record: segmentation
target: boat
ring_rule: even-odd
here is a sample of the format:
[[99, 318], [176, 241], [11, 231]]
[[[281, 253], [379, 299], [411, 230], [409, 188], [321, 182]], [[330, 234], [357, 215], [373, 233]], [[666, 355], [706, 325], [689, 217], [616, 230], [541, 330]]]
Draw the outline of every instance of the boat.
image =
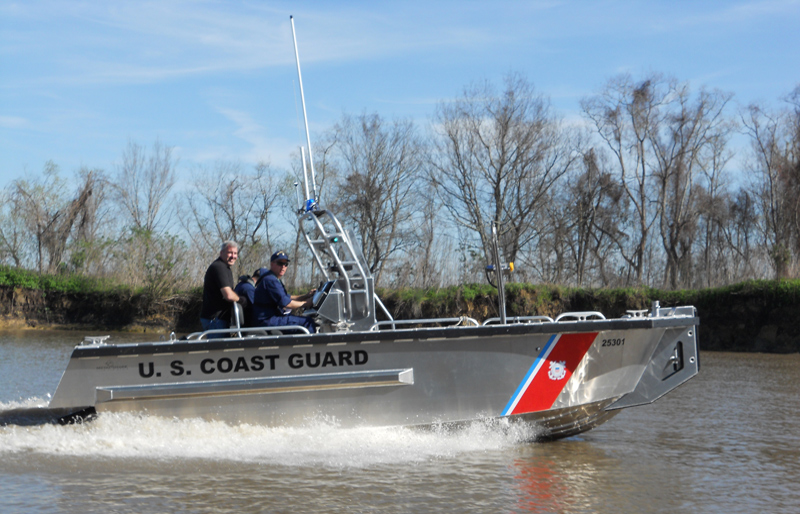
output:
[[[75, 348], [49, 407], [61, 413], [61, 421], [90, 417], [103, 412], [136, 411], [160, 416], [204, 419], [272, 426], [300, 426], [323, 418], [342, 426], [426, 426], [456, 424], [497, 418], [534, 425], [536, 439], [552, 439], [580, 434], [611, 419], [620, 409], [653, 402], [696, 375], [699, 369], [695, 309], [689, 306], [639, 311], [618, 319], [603, 319], [599, 312], [566, 313], [552, 319], [518, 317], [501, 324], [498, 320], [410, 320], [372, 324], [369, 330], [336, 327], [328, 320], [322, 325], [331, 331], [316, 333], [249, 335], [247, 329], [222, 339], [207, 339], [208, 332], [193, 334], [188, 339], [141, 343], [113, 344], [104, 338], [90, 338]], [[351, 323], [344, 306], [341, 278], [327, 282], [318, 304], [321, 312], [345, 312], [335, 323]], [[361, 320], [372, 317], [364, 302]]]
[[[486, 420], [530, 424], [536, 439], [556, 439], [583, 433], [611, 419], [623, 408], [652, 403], [695, 376], [699, 370], [696, 309], [692, 306], [662, 307], [656, 301], [648, 310], [630, 311], [620, 318], [608, 319], [600, 312], [570, 312], [555, 316], [505, 316], [503, 274], [513, 265], [502, 262], [495, 237], [495, 262], [486, 272], [497, 281], [499, 317], [479, 321], [465, 316], [442, 319], [395, 320], [375, 293], [373, 278], [353, 232], [344, 227], [334, 213], [321, 207], [316, 190], [312, 158], [302, 148], [304, 196], [298, 199], [298, 224], [323, 280], [306, 315], [313, 317], [319, 330], [313, 334], [303, 327], [242, 328], [241, 306], [235, 305], [231, 329], [205, 331], [148, 343], [115, 343], [107, 337], [88, 337], [74, 349], [49, 406], [61, 422], [90, 419], [106, 412], [139, 412], [160, 416], [202, 419], [270, 426], [300, 426], [323, 419], [342, 427], [375, 426], [422, 427], [460, 425]], [[306, 114], [294, 26], [292, 22], [304, 119]]]

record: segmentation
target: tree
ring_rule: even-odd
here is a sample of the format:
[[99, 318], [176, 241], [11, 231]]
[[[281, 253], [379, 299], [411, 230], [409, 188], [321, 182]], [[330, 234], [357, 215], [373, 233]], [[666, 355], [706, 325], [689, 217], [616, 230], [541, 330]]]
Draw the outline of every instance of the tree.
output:
[[663, 247], [666, 254], [665, 283], [674, 290], [680, 285], [688, 286], [692, 272], [691, 250], [695, 238], [701, 207], [698, 202], [700, 198], [706, 196], [700, 184], [702, 172], [716, 166], [714, 173], [720, 174], [721, 154], [733, 128], [724, 115], [724, 110], [733, 95], [717, 91], [711, 92], [701, 90], [694, 101], [686, 84], [671, 87], [673, 93], [663, 107], [664, 115], [659, 126], [654, 126], [649, 135], [655, 158], [653, 165], [654, 175], [658, 182], [659, 216], [659, 230]]
[[176, 178], [177, 159], [173, 158], [172, 148], [156, 140], [150, 152], [134, 142], [129, 141], [110, 184], [111, 196], [117, 208], [118, 235], [111, 244], [117, 267], [116, 271], [120, 280], [134, 287], [141, 287], [155, 299], [166, 294], [179, 283], [179, 276], [169, 280], [171, 269], [180, 263], [185, 264], [186, 254], [180, 255], [174, 250], [179, 246], [176, 238], [168, 234], [169, 226], [175, 211], [174, 206], [170, 201]]
[[65, 264], [70, 272], [92, 273], [99, 274], [107, 265], [107, 249], [110, 245], [106, 232], [108, 227], [113, 220], [108, 217], [108, 199], [107, 195], [108, 183], [105, 173], [101, 170], [82, 167], [77, 173], [79, 184], [79, 191], [91, 191], [85, 202], [80, 208], [73, 231], [69, 247], [69, 258]]
[[339, 176], [335, 185], [334, 200], [329, 202], [338, 212], [343, 222], [350, 222], [361, 236], [361, 248], [377, 286], [389, 260], [411, 244], [411, 220], [418, 207], [414, 196], [419, 187], [423, 162], [422, 145], [412, 121], [398, 120], [388, 123], [376, 114], [364, 114], [357, 117], [345, 115], [333, 129], [336, 143], [334, 150], [339, 162]]
[[2, 210], [0, 210], [0, 262], [13, 264], [16, 268], [23, 267], [29, 259], [30, 242], [24, 221], [19, 214], [19, 210], [17, 205], [19, 198], [14, 196], [14, 184], [8, 190], [3, 190], [1, 199], [2, 203]]
[[[698, 277], [693, 286], [700, 287], [709, 287], [726, 284], [736, 276], [732, 270], [750, 266], [749, 257], [749, 245], [741, 249], [737, 246], [731, 248], [731, 240], [726, 237], [732, 221], [730, 206], [732, 202], [726, 166], [733, 156], [733, 152], [728, 147], [729, 133], [709, 138], [707, 158], [700, 162], [703, 180], [703, 186], [697, 199], [698, 211], [698, 230], [700, 241], [701, 256], [696, 265]], [[746, 254], [745, 260], [739, 259]], [[745, 252], [734, 257], [740, 251]]]
[[523, 76], [511, 74], [505, 78], [503, 92], [498, 95], [490, 83], [475, 85], [466, 89], [462, 97], [451, 103], [442, 103], [438, 106], [435, 120], [438, 132], [431, 176], [443, 203], [455, 222], [477, 237], [479, 253], [487, 263], [492, 261], [491, 222], [499, 222], [499, 238], [506, 261], [514, 261], [520, 250], [533, 242], [539, 234], [537, 218], [550, 190], [579, 157], [579, 141], [561, 127], [546, 98], [535, 93], [533, 86]]
[[727, 275], [723, 277], [724, 283], [762, 276], [755, 269], [758, 253], [757, 239], [759, 219], [756, 203], [749, 192], [741, 189], [735, 196], [726, 199], [726, 212], [720, 227], [721, 235], [726, 243], [724, 247], [732, 252], [727, 266], [720, 268], [727, 271]]
[[98, 176], [97, 172], [87, 172], [77, 191], [75, 198], [71, 199], [65, 194], [66, 183], [59, 175], [58, 167], [51, 161], [47, 161], [42, 177], [37, 177], [30, 180], [18, 179], [12, 183], [11, 193], [17, 214], [24, 222], [27, 229], [36, 241], [36, 261], [39, 272], [53, 273], [62, 262], [75, 223], [86, 224], [91, 216], [90, 201]]
[[181, 287], [188, 287], [190, 278], [186, 245], [178, 236], [166, 234], [159, 234], [142, 228], [130, 227], [115, 247], [117, 253], [118, 271], [121, 272], [122, 281], [136, 288], [140, 288], [153, 302], [162, 300]]
[[653, 196], [655, 188], [651, 187], [654, 157], [650, 157], [650, 136], [658, 131], [663, 116], [662, 109], [675, 87], [674, 81], [668, 81], [656, 74], [636, 83], [629, 74], [624, 74], [611, 79], [598, 94], [582, 100], [581, 105], [586, 116], [594, 125], [597, 133], [615, 159], [620, 182], [633, 210], [631, 220], [634, 229], [627, 233], [630, 237], [614, 239], [623, 257], [633, 271], [633, 281], [639, 285], [643, 282], [647, 247], [653, 222], [658, 218], [658, 212], [651, 212], [651, 207], [660, 205]]
[[574, 177], [566, 189], [564, 197], [557, 203], [563, 207], [564, 212], [563, 216], [567, 219], [564, 238], [568, 247], [565, 253], [569, 253], [574, 269], [571, 274], [574, 278], [575, 285], [580, 286], [584, 285], [590, 268], [596, 268], [601, 285], [609, 285], [611, 278], [606, 268], [614, 260], [611, 256], [613, 241], [623, 238], [622, 228], [625, 209], [622, 188], [607, 169], [607, 165], [593, 148], [583, 155], [583, 164], [581, 173]]
[[767, 247], [776, 279], [790, 276], [793, 253], [797, 254], [800, 244], [800, 150], [798, 143], [800, 128], [798, 109], [772, 112], [752, 103], [741, 115], [744, 128], [751, 141], [751, 177], [750, 190], [757, 201], [762, 222], [761, 229], [764, 245]]
[[168, 224], [173, 212], [169, 209], [165, 210], [164, 207], [175, 184], [177, 160], [172, 157], [172, 148], [164, 145], [157, 139], [149, 156], [141, 146], [131, 141], [123, 153], [122, 162], [117, 168], [115, 179], [111, 184], [115, 198], [126, 218], [125, 226], [153, 233], [158, 232]]
[[[223, 240], [234, 240], [239, 244], [240, 250], [239, 266], [246, 270], [255, 269], [262, 266], [268, 260], [272, 234], [268, 223], [276, 200], [282, 194], [270, 166], [265, 163], [259, 163], [252, 172], [246, 172], [240, 163], [219, 161], [213, 169], [199, 173], [192, 188], [185, 196], [186, 207], [181, 216], [181, 224], [190, 236], [194, 246], [208, 253], [216, 253]], [[273, 228], [279, 237], [293, 230], [286, 226], [284, 229]]]

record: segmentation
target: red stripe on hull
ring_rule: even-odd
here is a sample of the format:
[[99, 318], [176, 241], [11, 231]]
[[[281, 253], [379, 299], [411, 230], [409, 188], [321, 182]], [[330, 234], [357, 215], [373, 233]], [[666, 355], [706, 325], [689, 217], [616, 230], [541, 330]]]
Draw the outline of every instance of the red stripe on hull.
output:
[[550, 409], [599, 333], [594, 333], [580, 333], [562, 334], [545, 361], [513, 410], [510, 414], [518, 414], [542, 411]]

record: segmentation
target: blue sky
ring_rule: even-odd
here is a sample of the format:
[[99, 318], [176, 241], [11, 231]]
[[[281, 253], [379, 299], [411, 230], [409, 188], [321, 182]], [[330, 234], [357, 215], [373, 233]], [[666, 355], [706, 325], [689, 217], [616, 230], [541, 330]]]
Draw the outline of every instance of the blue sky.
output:
[[412, 118], [422, 126], [428, 125], [438, 103], [460, 95], [467, 84], [487, 79], [498, 84], [509, 71], [523, 73], [566, 119], [580, 118], [579, 99], [598, 91], [611, 77], [626, 71], [638, 77], [653, 71], [672, 75], [696, 89], [702, 86], [733, 92], [739, 105], [757, 101], [775, 107], [800, 81], [800, 0], [715, 1], [438, 1], [368, 2], [184, 1], [0, 0], [0, 186], [30, 173], [39, 173], [48, 159], [57, 163], [67, 177], [82, 166], [113, 171], [129, 140], [149, 148], [157, 140], [175, 148], [183, 177], [218, 160], [267, 161], [278, 167], [289, 167], [291, 153], [304, 143], [289, 15], [294, 14], [312, 139], [344, 113], [376, 112], [387, 118]]

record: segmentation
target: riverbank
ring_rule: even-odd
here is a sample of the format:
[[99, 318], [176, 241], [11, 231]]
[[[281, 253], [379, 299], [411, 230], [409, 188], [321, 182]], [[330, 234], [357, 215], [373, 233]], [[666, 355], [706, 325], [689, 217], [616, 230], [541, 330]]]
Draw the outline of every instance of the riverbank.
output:
[[199, 311], [202, 300], [201, 293], [196, 291], [172, 295], [168, 297], [155, 299], [146, 293], [119, 292], [71, 292], [20, 288], [0, 286], [0, 328], [35, 329], [39, 328], [56, 329], [105, 330], [143, 332], [195, 331], [199, 328]]
[[[698, 336], [701, 350], [776, 353], [796, 353], [800, 351], [800, 280], [762, 281], [745, 282], [727, 287], [696, 290], [669, 291], [647, 288], [603, 289], [580, 289], [541, 285], [519, 284], [508, 284], [506, 288], [507, 316], [544, 315], [554, 317], [563, 312], [576, 311], [600, 311], [608, 317], [620, 317], [630, 310], [649, 310], [653, 301], [659, 301], [662, 307], [692, 305], [696, 307], [700, 321]], [[396, 318], [411, 317], [446, 317], [464, 315], [479, 319], [497, 316], [496, 290], [487, 285], [467, 285], [459, 287], [427, 291], [382, 291], [381, 298]]]
[[[568, 311], [600, 311], [608, 317], [619, 317], [629, 310], [649, 309], [655, 299], [663, 306], [694, 305], [701, 320], [699, 339], [702, 350], [784, 353], [800, 353], [800, 280], [785, 281], [753, 281], [722, 288], [687, 291], [666, 291], [647, 288], [612, 289], [572, 289], [553, 286], [522, 284], [507, 284], [507, 316], [547, 315], [553, 317]], [[200, 330], [201, 289], [155, 299], [143, 291], [137, 293], [118, 289], [84, 292], [55, 287], [47, 288], [0, 284], [0, 329], [20, 329], [53, 328], [91, 331], [104, 330], [164, 333], [187, 333]], [[377, 292], [395, 319], [469, 316], [481, 320], [498, 315], [496, 291], [488, 285], [467, 284], [463, 286], [428, 290], [382, 290]]]

